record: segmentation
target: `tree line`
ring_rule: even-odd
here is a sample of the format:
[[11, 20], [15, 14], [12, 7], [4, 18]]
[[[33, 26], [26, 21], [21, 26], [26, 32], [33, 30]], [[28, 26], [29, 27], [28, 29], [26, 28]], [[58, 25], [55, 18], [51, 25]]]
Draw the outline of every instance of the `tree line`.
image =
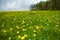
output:
[[36, 4], [32, 4], [30, 7], [31, 10], [60, 10], [60, 0], [48, 0], [46, 1], [40, 1], [40, 2]]

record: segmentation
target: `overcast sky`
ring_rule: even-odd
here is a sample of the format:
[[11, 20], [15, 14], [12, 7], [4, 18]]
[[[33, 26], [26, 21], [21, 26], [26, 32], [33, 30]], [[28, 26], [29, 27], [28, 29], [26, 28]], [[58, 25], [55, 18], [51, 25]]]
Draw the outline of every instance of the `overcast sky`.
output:
[[31, 4], [35, 4], [41, 1], [47, 1], [45, 0], [0, 0], [0, 10], [29, 10], [29, 8]]

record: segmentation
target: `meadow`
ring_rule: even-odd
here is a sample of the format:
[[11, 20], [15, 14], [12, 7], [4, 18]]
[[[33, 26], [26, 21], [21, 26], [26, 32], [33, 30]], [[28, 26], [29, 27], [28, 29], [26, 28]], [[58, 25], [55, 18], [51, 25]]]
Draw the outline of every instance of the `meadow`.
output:
[[11, 12], [0, 12], [0, 40], [60, 40], [60, 11], [13, 11]]

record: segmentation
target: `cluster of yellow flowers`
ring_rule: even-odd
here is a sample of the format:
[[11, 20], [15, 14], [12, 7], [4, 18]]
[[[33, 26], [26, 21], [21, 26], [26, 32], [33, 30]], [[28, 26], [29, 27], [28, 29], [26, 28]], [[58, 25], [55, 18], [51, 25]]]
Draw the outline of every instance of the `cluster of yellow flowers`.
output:
[[25, 34], [22, 36], [18, 35], [18, 39], [24, 40], [27, 36], [28, 38], [28, 36], [29, 35]]
[[22, 24], [26, 23], [24, 22], [26, 21], [22, 21]]
[[[32, 31], [35, 33], [32, 34], [35, 38], [37, 35], [38, 34], [34, 34], [38, 32], [36, 31], [39, 30], [44, 26], [40, 26], [36, 25], [33, 27], [31, 26], [28, 27], [29, 29], [33, 29]], [[16, 29], [18, 29], [16, 32], [18, 35], [20, 32], [19, 28], [20, 29], [23, 29], [21, 31], [22, 31], [26, 32], [27, 30], [26, 26], [24, 25], [21, 27], [20, 28], [17, 24]], [[27, 36], [28, 37], [30, 35], [24, 34], [23, 36], [19, 35], [17, 37], [18, 39], [25, 40]], [[59, 21], [56, 21], [56, 27], [59, 27]], [[2, 30], [5, 34], [7, 31], [6, 29], [2, 29]], [[11, 27], [9, 30], [12, 31], [15, 29]], [[48, 26], [49, 26], [49, 23], [47, 22], [44, 23]], [[26, 21], [22, 21], [22, 24], [26, 23], [24, 22]], [[13, 39], [11, 38], [13, 37], [9, 37], [9, 40]], [[3, 23], [2, 27], [6, 26], [4, 25]], [[14, 23], [13, 21], [12, 23]], [[29, 25], [28, 23], [27, 25]], [[34, 30], [33, 28], [35, 28]], [[31, 40], [30, 38], [29, 40]], [[50, 21], [49, 20], [49, 22], [50, 22]], [[31, 21], [31, 23], [32, 23], [32, 22]], [[24, 29], [24, 27], [25, 27], [25, 28]], [[60, 30], [59, 29], [59, 31], [60, 31]]]
[[18, 29], [20, 29], [20, 27], [18, 26], [15, 27]]
[[35, 25], [36, 29], [41, 29], [43, 27], [41, 26], [36, 26]]
[[[18, 35], [17, 38], [18, 39], [25, 40], [26, 36], [27, 38], [28, 36], [29, 35], [25, 34], [22, 36]], [[10, 40], [13, 38], [11, 37], [7, 38]], [[16, 32], [19, 33], [19, 31]]]
[[[1, 25], [3, 28], [2, 31], [3, 33], [8, 33], [8, 31], [13, 33], [12, 34], [15, 33], [16, 36], [16, 38], [20, 40], [21, 39], [21, 40], [26, 40], [26, 38], [31, 37], [31, 34], [32, 34], [33, 37], [37, 37], [38, 34], [40, 34], [38, 32], [40, 32], [40, 29], [42, 29], [44, 31], [44, 30], [46, 31], [46, 30], [49, 30], [50, 32], [49, 25], [51, 27], [50, 25], [52, 25], [55, 26], [56, 32], [57, 30], [60, 31], [60, 29], [58, 29], [60, 25], [59, 21], [58, 21], [59, 19], [56, 19], [56, 20], [51, 19], [51, 17], [50, 18], [48, 16], [46, 17], [47, 19], [45, 20], [45, 17], [42, 16], [40, 18], [43, 17], [42, 19], [36, 19], [37, 22], [36, 23], [35, 25], [33, 22], [35, 22], [35, 19], [37, 16], [36, 14], [35, 17], [32, 19], [32, 21], [30, 20], [27, 21], [27, 22], [26, 21], [22, 20], [22, 22], [20, 21], [19, 22], [21, 22], [21, 25], [18, 24], [18, 25], [15, 25], [14, 23], [15, 23], [14, 21], [16, 21], [16, 18], [13, 19], [14, 21], [11, 22], [12, 24], [14, 24], [14, 27], [10, 27], [8, 29], [6, 28], [5, 30], [4, 26], [6, 26], [3, 24]], [[7, 38], [10, 40], [12, 39], [12, 36], [10, 36]], [[48, 26], [48, 28], [46, 28], [46, 30], [45, 30], [45, 27]], [[31, 17], [28, 18], [31, 19]], [[29, 38], [29, 40], [32, 40]], [[39, 17], [40, 15], [38, 15]], [[30, 24], [32, 24], [31, 26]], [[28, 32], [30, 32], [29, 34]], [[49, 35], [48, 37], [50, 37]], [[41, 21], [41, 24], [40, 24]], [[56, 21], [56, 20], [58, 20]], [[37, 23], [38, 22], [38, 24]], [[54, 28], [52, 30], [54, 29]], [[32, 33], [30, 34], [30, 33]], [[24, 19], [24, 18], [23, 18]], [[28, 21], [29, 21], [29, 22]], [[30, 22], [31, 21], [31, 22]], [[54, 21], [54, 22], [53, 21]], [[53, 23], [52, 22], [53, 22]], [[52, 23], [52, 24], [51, 23]], [[48, 32], [48, 31], [47, 31]]]

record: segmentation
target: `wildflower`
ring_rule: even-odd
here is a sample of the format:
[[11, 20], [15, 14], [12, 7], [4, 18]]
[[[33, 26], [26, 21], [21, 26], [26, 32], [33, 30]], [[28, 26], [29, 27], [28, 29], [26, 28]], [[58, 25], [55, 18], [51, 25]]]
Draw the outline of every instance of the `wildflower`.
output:
[[27, 23], [26, 25], [28, 26], [30, 24]]
[[26, 37], [27, 37], [27, 34], [23, 35]]
[[22, 29], [22, 31], [26, 31], [26, 29]]
[[13, 29], [14, 28], [10, 28], [11, 32]]
[[6, 31], [7, 30], [2, 31], [5, 33]]
[[19, 31], [17, 31], [17, 34], [19, 34]]
[[24, 22], [26, 21], [22, 21], [22, 24], [26, 23]]
[[18, 29], [20, 29], [20, 27], [18, 26], [15, 27]]
[[41, 26], [35, 26], [36, 29], [41, 29], [43, 27]]
[[21, 40], [24, 40], [25, 38], [25, 36], [23, 36], [22, 35]]
[[33, 34], [34, 38], [36, 35], [37, 34]]
[[11, 37], [9, 37], [9, 40], [11, 40]]
[[30, 26], [29, 28], [31, 29], [33, 27]]
[[18, 35], [18, 39], [22, 38], [20, 37], [22, 36]]
[[1, 26], [4, 27], [4, 24]]
[[30, 38], [29, 40], [31, 40]]
[[12, 23], [14, 23], [13, 21]]
[[1, 30], [5, 33], [6, 33], [6, 30]]
[[49, 24], [46, 25], [49, 26]]
[[33, 31], [36, 32], [36, 30]]
[[59, 25], [56, 25], [56, 27], [59, 27]]
[[32, 21], [31, 24], [33, 23]]
[[36, 29], [39, 29], [39, 26], [36, 26]]

